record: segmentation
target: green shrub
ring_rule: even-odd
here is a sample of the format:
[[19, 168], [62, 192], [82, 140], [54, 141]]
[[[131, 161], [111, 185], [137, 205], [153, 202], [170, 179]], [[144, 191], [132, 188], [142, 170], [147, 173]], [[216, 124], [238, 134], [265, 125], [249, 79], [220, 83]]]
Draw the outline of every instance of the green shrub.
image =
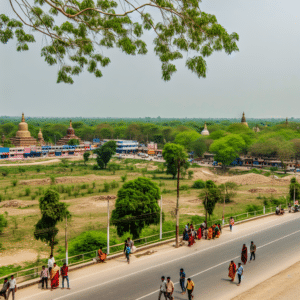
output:
[[2, 200], [3, 202], [5, 198], [1, 193], [0, 195], [0, 203]]
[[30, 188], [26, 188], [25, 191], [25, 196], [29, 196], [31, 192], [31, 189]]
[[250, 170], [250, 173], [261, 174], [262, 174], [263, 171], [261, 170], [259, 170], [255, 168], [254, 168]]
[[270, 167], [270, 171], [274, 172], [278, 171], [278, 167]]
[[79, 195], [79, 192], [77, 191], [74, 192], [74, 196], [76, 199]]
[[104, 183], [104, 187], [102, 191], [103, 192], [109, 192], [110, 188], [110, 187], [109, 183], [105, 182]]
[[259, 211], [261, 209], [260, 206], [253, 204], [251, 205], [247, 205], [247, 207], [246, 211], [248, 212], [252, 212]]
[[206, 185], [204, 181], [202, 180], [197, 180], [193, 183], [192, 188], [199, 189], [201, 189], [205, 188]]
[[88, 189], [87, 193], [90, 194], [94, 193], [93, 192], [93, 189], [92, 188], [88, 188]]
[[180, 185], [179, 190], [189, 190], [190, 187], [187, 185]]
[[271, 174], [271, 172], [266, 172], [265, 171], [264, 176], [269, 177]]
[[36, 199], [36, 195], [31, 195], [31, 200], [35, 200]]
[[23, 197], [23, 193], [20, 192], [18, 195], [19, 198]]
[[15, 180], [11, 180], [13, 181], [11, 182], [13, 187], [16, 187], [18, 182], [18, 180], [14, 179]]
[[[106, 248], [107, 244], [107, 236], [104, 232], [96, 231], [86, 231], [81, 234], [75, 238], [70, 240], [68, 244], [69, 248], [69, 255], [72, 256], [79, 254], [97, 250]], [[115, 245], [120, 243], [121, 242], [116, 239], [112, 238], [110, 240], [110, 245]]]
[[94, 181], [92, 184], [92, 188], [95, 189], [96, 185], [96, 183]]
[[121, 177], [122, 182], [125, 182], [127, 179], [127, 174], [126, 174], [122, 176]]
[[163, 189], [161, 193], [164, 194], [171, 193], [172, 191], [167, 189]]
[[193, 177], [194, 172], [190, 170], [188, 172], [188, 178], [190, 181]]
[[37, 168], [36, 166], [36, 171], [38, 174], [41, 170], [41, 167], [39, 166]]
[[5, 226], [6, 228], [7, 226], [7, 222], [6, 218], [2, 215], [0, 213], [0, 234], [1, 234]]
[[114, 180], [113, 180], [110, 185], [112, 189], [118, 188], [119, 187], [119, 183]]
[[53, 176], [50, 176], [50, 183], [51, 185], [55, 185], [56, 183], [56, 181], [55, 176], [51, 175]]

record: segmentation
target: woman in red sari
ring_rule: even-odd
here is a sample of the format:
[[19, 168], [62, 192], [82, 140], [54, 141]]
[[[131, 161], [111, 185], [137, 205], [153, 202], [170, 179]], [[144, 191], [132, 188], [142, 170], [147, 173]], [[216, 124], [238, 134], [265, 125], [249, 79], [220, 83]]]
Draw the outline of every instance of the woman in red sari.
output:
[[247, 261], [247, 248], [245, 244], [243, 244], [243, 246], [241, 256], [241, 260], [244, 264], [245, 265]]
[[236, 266], [234, 262], [232, 260], [229, 266], [229, 272], [228, 277], [232, 278], [231, 279], [231, 281], [234, 281], [236, 273]]
[[202, 236], [202, 230], [201, 226], [200, 226], [197, 232], [197, 239], [200, 240]]
[[51, 290], [57, 288], [59, 285], [59, 272], [60, 268], [55, 264], [57, 263], [54, 263], [54, 266], [51, 271]]

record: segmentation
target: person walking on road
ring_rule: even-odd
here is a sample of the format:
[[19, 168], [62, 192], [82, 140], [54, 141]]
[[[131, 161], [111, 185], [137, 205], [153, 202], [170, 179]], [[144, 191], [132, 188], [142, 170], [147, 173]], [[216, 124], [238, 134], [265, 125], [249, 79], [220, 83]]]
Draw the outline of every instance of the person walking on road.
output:
[[42, 288], [43, 290], [45, 285], [47, 290], [48, 288], [48, 281], [49, 275], [48, 268], [45, 268], [45, 266], [42, 266], [42, 270], [40, 275], [42, 286]]
[[243, 244], [243, 246], [241, 254], [241, 259], [244, 264], [245, 265], [247, 261], [247, 248], [245, 244]]
[[192, 278], [188, 278], [187, 281], [186, 289], [188, 293], [188, 299], [191, 300], [195, 297], [192, 294], [194, 290], [194, 285], [195, 287], [194, 282], [190, 279]]
[[50, 258], [48, 260], [48, 271], [50, 275], [51, 273], [51, 271], [54, 265], [55, 260], [53, 256], [54, 255], [50, 255]]
[[229, 272], [228, 277], [230, 277], [232, 282], [234, 281], [236, 274], [236, 270], [237, 272], [236, 267], [236, 263], [235, 265], [234, 261], [231, 261], [230, 265], [229, 266]]
[[241, 283], [243, 272], [243, 268], [240, 262], [238, 265], [237, 273], [238, 275], [238, 280], [239, 280], [237, 285], [239, 286]]
[[252, 242], [254, 241], [251, 241], [250, 250], [251, 255], [250, 256], [250, 261], [248, 262], [251, 262], [253, 256], [253, 260], [255, 260], [256, 245]]
[[172, 282], [170, 277], [167, 277], [167, 286], [166, 299], [174, 300], [173, 294], [174, 290], [174, 283]]
[[233, 217], [230, 217], [229, 223], [230, 231], [232, 232], [234, 224], [234, 220]]
[[129, 245], [127, 245], [125, 252], [126, 258], [129, 265], [130, 262], [130, 257], [131, 249]]
[[166, 300], [167, 300], [166, 291], [167, 293], [167, 282], [165, 280], [165, 276], [162, 276], [161, 279], [162, 283], [161, 281], [159, 293], [158, 300], [161, 300], [161, 296], [163, 295], [165, 299]]
[[13, 275], [11, 275], [11, 279], [9, 281], [9, 286], [8, 291], [7, 298], [8, 300], [11, 292], [12, 294], [12, 300], [15, 300], [15, 295], [17, 287], [16, 282], [16, 280], [15, 280]]
[[67, 289], [70, 289], [69, 284], [68, 269], [68, 267], [65, 262], [63, 265], [63, 267], [61, 267], [62, 284], [62, 289], [64, 289], [64, 282], [66, 279], [67, 283]]
[[0, 291], [0, 296], [3, 296], [5, 300], [6, 298], [7, 300], [6, 293], [7, 289], [8, 291], [9, 285], [8, 278], [5, 278], [4, 281], [2, 289]]
[[179, 273], [180, 277], [180, 281], [179, 279], [181, 290], [182, 288], [182, 292], [185, 292], [185, 279], [186, 275], [183, 268], [180, 269], [180, 275]]

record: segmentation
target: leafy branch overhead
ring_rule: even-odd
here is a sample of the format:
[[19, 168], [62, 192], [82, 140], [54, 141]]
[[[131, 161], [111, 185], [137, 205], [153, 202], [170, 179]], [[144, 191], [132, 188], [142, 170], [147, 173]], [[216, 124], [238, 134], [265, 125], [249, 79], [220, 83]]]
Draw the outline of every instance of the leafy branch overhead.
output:
[[15, 14], [15, 20], [3, 14], [0, 14], [0, 41], [5, 44], [16, 36], [17, 42], [17, 51], [25, 51], [29, 49], [29, 43], [35, 42], [36, 35], [41, 34], [47, 38], [47, 45], [41, 49], [41, 55], [49, 65], [60, 64], [57, 81], [73, 84], [73, 77], [86, 69], [97, 77], [102, 77], [101, 69], [110, 63], [110, 59], [103, 54], [105, 49], [117, 47], [127, 54], [132, 55], [145, 55], [148, 50], [146, 44], [142, 37], [146, 29], [155, 32], [154, 49], [162, 64], [162, 78], [166, 81], [170, 80], [173, 73], [177, 71], [173, 61], [184, 58], [182, 53], [186, 53], [186, 67], [199, 77], [206, 77], [206, 58], [214, 52], [223, 50], [228, 54], [238, 50], [237, 43], [239, 37], [237, 33], [229, 34], [224, 27], [218, 24], [216, 17], [200, 10], [200, 0], [151, 0], [147, 3], [139, 0], [120, 0], [118, 3], [112, 0], [4, 0], [10, 4]]

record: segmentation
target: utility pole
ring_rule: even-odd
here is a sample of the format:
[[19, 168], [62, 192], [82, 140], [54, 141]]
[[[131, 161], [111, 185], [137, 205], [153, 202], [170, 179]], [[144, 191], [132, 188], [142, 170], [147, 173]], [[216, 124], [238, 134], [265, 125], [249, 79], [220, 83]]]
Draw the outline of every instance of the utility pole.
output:
[[109, 236], [110, 234], [110, 229], [109, 231], [110, 223], [110, 215], [109, 204], [109, 200], [108, 198], [107, 215], [107, 255], [109, 255], [110, 251], [109, 252], [110, 248], [110, 240], [109, 242], [110, 236]]
[[294, 189], [294, 193], [293, 197], [294, 207], [295, 205], [295, 188], [296, 184], [297, 180], [296, 182], [296, 176], [295, 178]]
[[66, 257], [66, 265], [68, 265], [68, 248], [67, 233], [67, 216], [66, 214], [65, 223], [66, 221], [65, 226], [65, 241]]
[[179, 246], [179, 184], [180, 168], [180, 159], [178, 159], [178, 164], [177, 181], [177, 195], [176, 212], [176, 248], [180, 247]]
[[162, 197], [161, 195], [160, 206], [160, 241], [162, 238]]
[[224, 216], [225, 207], [226, 193], [227, 192], [226, 189], [226, 183], [223, 185], [225, 185], [224, 189], [225, 188], [224, 192], [225, 190], [224, 197], [223, 211], [222, 220], [222, 225], [226, 224], [225, 223]]

